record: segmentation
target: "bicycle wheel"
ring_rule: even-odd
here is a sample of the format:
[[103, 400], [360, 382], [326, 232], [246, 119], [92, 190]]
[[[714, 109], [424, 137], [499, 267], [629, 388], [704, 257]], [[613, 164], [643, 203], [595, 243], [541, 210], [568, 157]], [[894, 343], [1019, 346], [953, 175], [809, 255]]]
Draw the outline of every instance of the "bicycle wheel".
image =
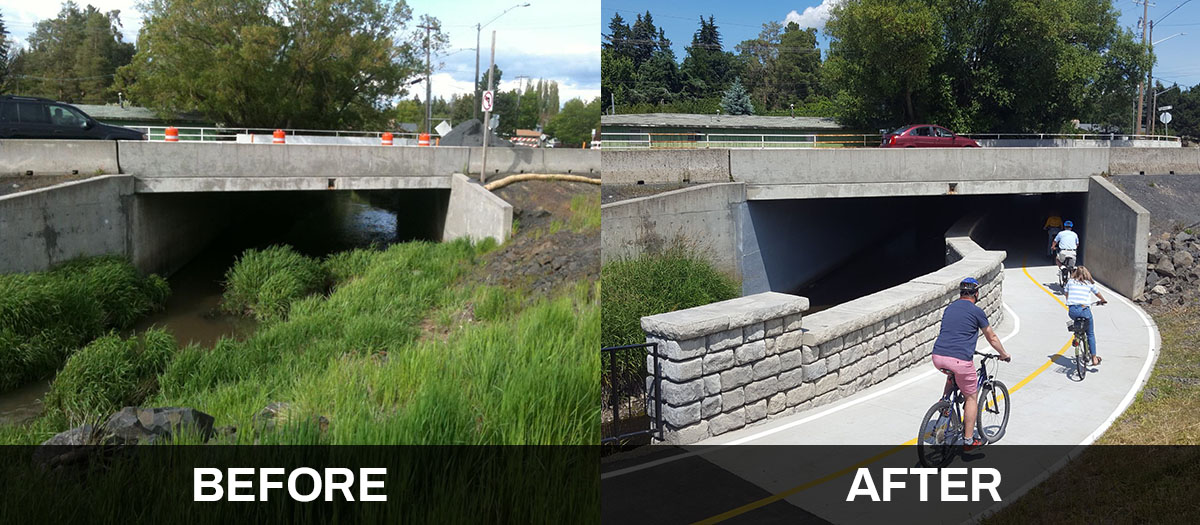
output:
[[957, 413], [953, 408], [951, 402], [942, 400], [936, 403], [929, 409], [922, 421], [917, 438], [917, 450], [920, 462], [924, 467], [942, 467], [949, 463], [953, 456], [954, 445], [959, 442], [962, 432], [962, 426]]
[[990, 443], [994, 443], [998, 441], [1004, 436], [1010, 413], [1009, 394], [1007, 388], [1002, 382], [994, 380], [983, 385], [978, 398], [979, 404], [979, 412], [976, 424], [979, 434]]
[[1075, 363], [1077, 375], [1080, 381], [1084, 380], [1090, 361], [1090, 357], [1086, 339], [1076, 334], [1074, 347], [1075, 353]]

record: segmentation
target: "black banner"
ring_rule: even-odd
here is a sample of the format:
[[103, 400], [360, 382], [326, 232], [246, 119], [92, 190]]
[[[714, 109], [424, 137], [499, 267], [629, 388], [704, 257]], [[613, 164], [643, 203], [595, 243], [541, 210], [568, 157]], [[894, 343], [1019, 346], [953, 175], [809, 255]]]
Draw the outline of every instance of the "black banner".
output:
[[[144, 446], [116, 447], [0, 447], [0, 523], [473, 523], [599, 523], [599, 447], [519, 446]], [[196, 501], [198, 479], [201, 498], [216, 501]]]

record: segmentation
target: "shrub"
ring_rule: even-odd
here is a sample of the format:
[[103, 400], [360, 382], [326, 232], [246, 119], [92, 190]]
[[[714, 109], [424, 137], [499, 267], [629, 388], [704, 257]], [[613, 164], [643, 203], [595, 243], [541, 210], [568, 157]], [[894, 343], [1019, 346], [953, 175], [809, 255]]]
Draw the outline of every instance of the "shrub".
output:
[[232, 314], [251, 315], [261, 321], [276, 320], [285, 317], [292, 302], [323, 289], [326, 275], [320, 263], [294, 251], [291, 247], [276, 245], [262, 250], [252, 249], [246, 251], [226, 273], [225, 291], [223, 296], [222, 309]]
[[74, 259], [46, 272], [0, 275], [0, 390], [14, 388], [30, 380], [52, 374], [72, 352], [110, 329], [126, 329], [142, 316], [163, 306], [170, 292], [167, 282], [155, 274], [143, 279], [131, 264], [117, 257], [106, 256]]
[[322, 263], [322, 267], [329, 278], [331, 285], [336, 286], [362, 276], [369, 268], [374, 256], [380, 252], [368, 249], [356, 249], [351, 251], [339, 252], [331, 255]]
[[603, 347], [642, 343], [646, 337], [640, 326], [640, 317], [708, 304], [740, 296], [740, 286], [735, 280], [719, 272], [709, 263], [698, 256], [693, 249], [677, 243], [661, 253], [614, 261], [604, 265], [601, 272], [602, 331], [601, 343]]
[[97, 339], [72, 355], [56, 377], [46, 397], [46, 409], [60, 411], [70, 422], [77, 423], [101, 418], [125, 406], [136, 405], [157, 390], [156, 377], [165, 370], [176, 349], [176, 343], [172, 335], [161, 329], [150, 329], [140, 336], [126, 339], [110, 334]]

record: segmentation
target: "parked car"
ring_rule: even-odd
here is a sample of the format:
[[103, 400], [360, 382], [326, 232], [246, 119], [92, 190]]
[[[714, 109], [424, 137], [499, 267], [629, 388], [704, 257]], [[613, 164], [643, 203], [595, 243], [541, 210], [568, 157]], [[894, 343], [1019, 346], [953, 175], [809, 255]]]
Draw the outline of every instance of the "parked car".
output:
[[881, 147], [898, 148], [929, 147], [979, 147], [978, 143], [972, 139], [958, 135], [945, 128], [934, 125], [911, 125], [898, 129], [883, 136]]
[[146, 135], [137, 130], [100, 123], [72, 105], [42, 98], [10, 95], [2, 95], [0, 99], [0, 138], [27, 139], [86, 139], [109, 140], [146, 140]]

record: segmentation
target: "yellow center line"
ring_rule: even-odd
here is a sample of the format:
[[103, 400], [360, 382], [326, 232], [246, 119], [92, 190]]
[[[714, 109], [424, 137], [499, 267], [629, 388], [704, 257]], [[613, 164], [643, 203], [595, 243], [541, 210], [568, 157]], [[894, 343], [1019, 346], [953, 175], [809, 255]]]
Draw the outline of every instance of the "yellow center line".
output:
[[[757, 509], [786, 498], [805, 490], [811, 488], [856, 471], [860, 468], [875, 462], [916, 444], [918, 438], [914, 438], [904, 443], [851, 466], [759, 500], [747, 504], [718, 515], [696, 522], [695, 525], [708, 525], [717, 523]], [[1065, 345], [1042, 365], [1024, 378], [1009, 390], [1009, 397], [1050, 367], [1053, 362], [1053, 357], [1062, 355], [1071, 344], [1070, 338]], [[1029, 279], [1066, 309], [1065, 303], [1030, 275], [1023, 259], [1022, 270]]]

